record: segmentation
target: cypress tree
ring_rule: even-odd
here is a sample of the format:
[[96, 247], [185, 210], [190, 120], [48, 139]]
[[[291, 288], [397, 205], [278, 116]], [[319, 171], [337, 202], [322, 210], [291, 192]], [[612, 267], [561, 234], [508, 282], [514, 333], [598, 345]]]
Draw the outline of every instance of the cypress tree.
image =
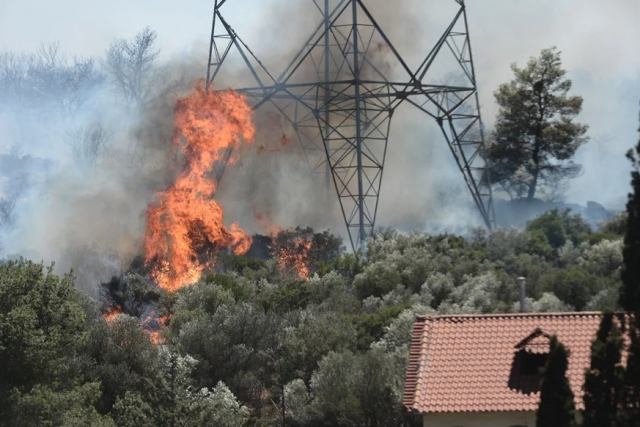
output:
[[536, 416], [536, 427], [576, 427], [574, 396], [572, 391], [566, 374], [568, 366], [568, 362], [569, 352], [563, 344], [559, 342], [556, 336], [552, 336], [550, 340], [550, 349], [548, 359], [543, 372], [540, 390], [540, 401], [538, 410]]
[[623, 370], [621, 365], [622, 347], [623, 342], [621, 333], [612, 313], [605, 313], [594, 341], [591, 348], [591, 360], [590, 367], [585, 374], [584, 395], [584, 406], [585, 404], [583, 427], [613, 427], [616, 423], [621, 391]]
[[569, 351], [554, 334], [551, 338], [549, 345], [549, 357], [543, 371], [540, 386], [540, 403], [536, 417], [536, 427], [576, 427], [576, 409], [573, 400], [573, 393], [567, 377], [567, 369], [569, 366]]
[[620, 305], [629, 314], [628, 325], [629, 344], [627, 356], [627, 365], [624, 372], [624, 384], [619, 415], [619, 427], [640, 427], [640, 160], [640, 140], [634, 150], [630, 150], [627, 155], [633, 165], [632, 178], [632, 191], [629, 195], [627, 206], [628, 217], [624, 241], [623, 254], [622, 285], [620, 292]]
[[633, 169], [631, 176], [632, 193], [628, 196], [627, 210], [628, 216], [624, 241], [623, 254], [622, 283], [619, 302], [621, 307], [627, 312], [640, 313], [640, 164], [639, 160], [640, 156], [640, 140], [634, 150], [629, 150], [627, 156], [632, 163]]

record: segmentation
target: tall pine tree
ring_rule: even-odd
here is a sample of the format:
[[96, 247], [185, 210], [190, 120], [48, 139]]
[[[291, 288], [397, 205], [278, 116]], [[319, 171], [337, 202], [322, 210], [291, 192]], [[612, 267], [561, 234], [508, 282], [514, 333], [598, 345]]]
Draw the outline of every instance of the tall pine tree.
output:
[[620, 396], [623, 378], [623, 370], [621, 365], [622, 349], [622, 335], [612, 313], [605, 313], [594, 341], [591, 348], [592, 353], [590, 367], [585, 374], [584, 395], [584, 401], [585, 409], [583, 415], [583, 427], [614, 427], [617, 419]]
[[543, 372], [540, 390], [540, 401], [536, 419], [536, 427], [576, 427], [574, 396], [572, 391], [566, 374], [568, 367], [568, 362], [569, 352], [563, 344], [559, 342], [556, 336], [552, 336], [550, 340], [550, 349], [548, 359]]

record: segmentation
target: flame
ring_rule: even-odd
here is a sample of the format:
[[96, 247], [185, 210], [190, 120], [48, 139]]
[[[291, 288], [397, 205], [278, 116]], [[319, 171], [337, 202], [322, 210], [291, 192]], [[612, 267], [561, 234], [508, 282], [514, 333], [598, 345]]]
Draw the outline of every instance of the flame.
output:
[[157, 330], [153, 331], [145, 330], [145, 332], [149, 337], [149, 338], [154, 344], [159, 345], [164, 344], [164, 340], [161, 336], [161, 330]]
[[147, 265], [151, 267], [153, 279], [164, 289], [173, 291], [198, 281], [208, 263], [199, 259], [198, 251], [209, 246], [219, 249], [228, 249], [239, 255], [246, 253], [251, 245], [251, 238], [234, 222], [228, 229], [224, 225], [224, 214], [221, 205], [213, 199], [218, 183], [210, 176], [213, 165], [224, 157], [227, 148], [239, 148], [242, 138], [249, 143], [253, 140], [255, 129], [251, 121], [252, 109], [246, 104], [244, 96], [232, 91], [219, 92], [207, 91], [202, 87], [202, 81], [197, 81], [191, 94], [183, 98], [178, 98], [175, 106], [174, 135], [173, 139], [174, 149], [180, 149], [186, 160], [182, 172], [171, 187], [159, 193], [156, 202], [148, 206], [147, 213], [147, 224], [144, 242]]
[[310, 274], [309, 266], [309, 253], [313, 243], [304, 237], [295, 237], [292, 242], [287, 239], [289, 235], [293, 236], [295, 232], [291, 229], [284, 229], [275, 223], [268, 208], [261, 212], [254, 204], [254, 217], [258, 226], [262, 232], [270, 236], [272, 243], [270, 249], [272, 256], [278, 260], [278, 265], [281, 270], [294, 270], [300, 278], [308, 279]]
[[117, 306], [108, 308], [106, 313], [103, 314], [103, 316], [107, 322], [111, 324], [115, 319], [117, 317], [121, 314], [122, 314], [122, 309], [118, 304]]
[[297, 272], [298, 276], [304, 279], [309, 279], [310, 271], [308, 266], [309, 258], [309, 252], [313, 243], [303, 238], [296, 238], [294, 242], [294, 247], [292, 248], [287, 247], [281, 248], [278, 252], [279, 267], [284, 270], [288, 269], [292, 269]]
[[151, 315], [147, 316], [142, 320], [141, 324], [143, 331], [147, 334], [149, 338], [154, 344], [159, 345], [164, 344], [165, 341], [161, 334], [166, 326], [167, 326], [173, 314], [167, 314], [162, 316], [156, 317], [157, 315], [154, 310]]

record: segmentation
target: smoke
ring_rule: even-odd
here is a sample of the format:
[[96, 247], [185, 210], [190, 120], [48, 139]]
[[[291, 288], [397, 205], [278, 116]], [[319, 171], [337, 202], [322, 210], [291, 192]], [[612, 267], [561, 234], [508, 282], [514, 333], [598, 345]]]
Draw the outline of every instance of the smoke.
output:
[[[189, 88], [193, 80], [201, 75], [202, 70], [183, 58], [159, 66], [163, 76], [154, 82], [150, 103], [141, 109], [123, 102], [116, 89], [106, 79], [91, 87], [89, 92], [84, 94], [86, 102], [77, 114], [68, 115], [52, 105], [47, 113], [54, 118], [41, 120], [42, 110], [24, 106], [26, 97], [24, 90], [2, 104], [6, 120], [0, 126], [10, 140], [24, 141], [24, 151], [35, 157], [53, 158], [56, 162], [46, 171], [25, 167], [20, 168], [30, 181], [19, 194], [10, 194], [15, 180], [10, 177], [0, 195], [16, 200], [10, 225], [2, 228], [2, 248], [5, 256], [21, 255], [48, 263], [55, 261], [58, 273], [75, 269], [78, 287], [95, 296], [98, 282], [126, 270], [133, 257], [142, 254], [142, 236], [145, 225], [144, 211], [158, 190], [166, 187], [176, 172], [171, 170], [170, 143], [172, 134], [173, 106], [176, 94]], [[61, 72], [67, 68], [61, 59], [55, 68]], [[25, 163], [32, 157], [13, 156]], [[37, 84], [33, 80], [25, 79], [24, 84]], [[55, 76], [54, 72], [45, 72], [43, 76]], [[10, 89], [6, 80], [4, 90]], [[60, 98], [73, 97], [61, 94]]]
[[[151, 103], [140, 110], [124, 105], [112, 83], [102, 75], [99, 60], [94, 63], [97, 81], [76, 93], [83, 96], [69, 101], [56, 91], [27, 91], [31, 97], [2, 96], [0, 114], [1, 185], [0, 198], [17, 202], [1, 231], [2, 256], [22, 255], [56, 263], [60, 272], [75, 267], [80, 287], [94, 294], [97, 282], [126, 269], [132, 257], [141, 253], [145, 209], [158, 190], [166, 188], [177, 172], [169, 155], [175, 94], [189, 90], [194, 80], [205, 76], [212, 3], [195, 0], [149, 8], [117, 1], [97, 6], [75, 0], [65, 0], [43, 15], [62, 16], [54, 36], [68, 52], [67, 69], [73, 68], [72, 54], [101, 57], [114, 37], [129, 37], [147, 24], [158, 32], [157, 47], [163, 50], [158, 62], [161, 78], [152, 86]], [[563, 53], [563, 63], [574, 83], [572, 92], [584, 96], [584, 111], [577, 119], [590, 125], [592, 141], [578, 152], [577, 161], [584, 165], [584, 174], [570, 184], [566, 199], [583, 204], [592, 198], [612, 209], [621, 205], [628, 190], [628, 165], [623, 153], [636, 142], [640, 63], [629, 42], [640, 38], [635, 18], [640, 15], [640, 5], [627, 1], [604, 5], [596, 0], [543, 0], [526, 6], [506, 0], [488, 0], [482, 3], [468, 2], [467, 9], [484, 123], [489, 130], [497, 112], [492, 91], [512, 78], [510, 63], [523, 64], [543, 48], [556, 44]], [[311, 172], [296, 139], [287, 144], [285, 136], [293, 137], [293, 130], [274, 110], [264, 109], [256, 113], [257, 142], [228, 169], [217, 193], [229, 221], [238, 221], [247, 232], [260, 232], [253, 214], [267, 213], [282, 226], [308, 225], [347, 237], [333, 182]], [[393, 116], [377, 224], [409, 229], [454, 230], [481, 223], [458, 170], [436, 123], [413, 107], [405, 104]], [[321, 18], [312, 1], [286, 0], [238, 0], [228, 2], [225, 18], [269, 69], [278, 75]], [[412, 70], [417, 68], [450, 21], [455, 2], [407, 0], [397, 2], [370, 0], [365, 3]], [[28, 2], [7, 2], [0, 11], [0, 49], [17, 52], [36, 50], [37, 43], [53, 41], [50, 33], [37, 32], [42, 26], [28, 11]], [[215, 80], [219, 88], [244, 86], [253, 79], [240, 58], [229, 56], [226, 70]], [[387, 51], [376, 57], [393, 77], [402, 73]], [[435, 64], [429, 77], [434, 83], [447, 78], [450, 63]], [[20, 83], [46, 89], [47, 83], [28, 78]], [[45, 93], [49, 97], [45, 108], [32, 101]], [[303, 69], [300, 78], [314, 79], [314, 69]], [[71, 10], [88, 18], [70, 21]], [[92, 139], [96, 129], [105, 130], [101, 140]], [[126, 14], [135, 28], [127, 28], [121, 18]]]

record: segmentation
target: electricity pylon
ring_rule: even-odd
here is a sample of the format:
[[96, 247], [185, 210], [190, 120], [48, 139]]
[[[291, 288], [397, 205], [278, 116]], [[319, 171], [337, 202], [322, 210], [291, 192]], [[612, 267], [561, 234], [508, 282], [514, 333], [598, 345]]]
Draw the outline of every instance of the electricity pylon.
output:
[[[207, 87], [216, 80], [229, 55], [235, 52], [250, 72], [252, 83], [246, 87], [233, 89], [244, 94], [255, 110], [268, 103], [287, 119], [296, 134], [311, 170], [324, 173], [332, 178], [353, 249], [363, 248], [366, 237], [372, 234], [375, 226], [391, 122], [394, 112], [403, 103], [412, 104], [438, 124], [484, 222], [490, 230], [496, 225], [488, 167], [484, 159], [485, 145], [464, 0], [447, 0], [456, 3], [450, 24], [417, 68], [411, 69], [376, 20], [363, 0], [311, 0], [319, 13], [318, 24], [293, 58], [278, 74], [272, 73], [232, 28], [223, 15], [224, 5], [232, 0], [215, 0], [207, 76]], [[457, 74], [457, 82], [434, 82], [429, 73], [445, 54]], [[218, 170], [219, 180], [224, 172], [223, 163]]]

